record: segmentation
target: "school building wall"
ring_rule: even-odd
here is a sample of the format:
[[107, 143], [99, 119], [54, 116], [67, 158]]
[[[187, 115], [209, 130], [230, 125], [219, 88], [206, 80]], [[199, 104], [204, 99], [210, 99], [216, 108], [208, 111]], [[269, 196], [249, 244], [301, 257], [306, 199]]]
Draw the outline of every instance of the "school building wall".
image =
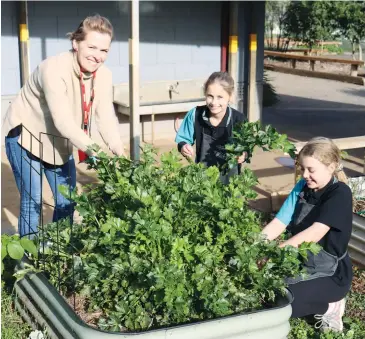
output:
[[[221, 48], [221, 17], [222, 1], [140, 1], [140, 81], [170, 81], [207, 78], [213, 71], [220, 70]], [[30, 65], [31, 72], [45, 58], [68, 50], [72, 46], [65, 34], [76, 29], [81, 20], [88, 15], [98, 13], [109, 18], [115, 28], [115, 37], [106, 64], [113, 71], [113, 84], [126, 83], [129, 78], [128, 39], [130, 35], [130, 9], [128, 1], [28, 1]], [[20, 88], [20, 76], [17, 8], [19, 1], [1, 1], [1, 71], [2, 119], [13, 97], [17, 94]], [[264, 20], [264, 2], [249, 4], [250, 2], [239, 2], [239, 16], [238, 25], [240, 44], [247, 51], [247, 41], [248, 23], [252, 20]], [[155, 139], [173, 138], [175, 134], [174, 125], [176, 117], [182, 118], [181, 114], [156, 115], [155, 122]], [[247, 58], [246, 51], [240, 54], [239, 66], [240, 72], [239, 79], [248, 89]], [[118, 114], [121, 133], [125, 141], [129, 142], [129, 128], [128, 117]], [[148, 141], [151, 132], [150, 116], [142, 116], [141, 130]], [[262, 67], [257, 68], [257, 78], [262, 82]], [[258, 35], [259, 44], [262, 39]]]
[[[140, 1], [140, 81], [182, 80], [208, 77], [210, 73], [220, 69], [220, 48], [221, 30], [220, 25], [221, 3], [217, 1], [208, 2], [164, 1]], [[81, 20], [88, 15], [98, 13], [109, 18], [115, 28], [115, 37], [106, 64], [112, 71], [114, 84], [128, 82], [128, 71], [129, 67], [128, 54], [128, 41], [130, 29], [130, 10], [128, 2], [106, 1], [28, 1], [30, 64], [31, 72], [45, 58], [69, 50], [71, 45], [65, 34], [76, 29]], [[20, 90], [20, 75], [18, 37], [17, 5], [15, 1], [1, 1], [1, 77], [2, 117], [11, 99]], [[156, 128], [156, 137], [162, 137], [174, 134], [173, 123], [173, 117], [169, 116], [157, 117]], [[129, 141], [129, 128], [126, 117], [120, 117], [121, 123], [121, 131], [125, 139]], [[147, 134], [151, 128], [144, 126]], [[143, 119], [148, 120], [148, 116]]]

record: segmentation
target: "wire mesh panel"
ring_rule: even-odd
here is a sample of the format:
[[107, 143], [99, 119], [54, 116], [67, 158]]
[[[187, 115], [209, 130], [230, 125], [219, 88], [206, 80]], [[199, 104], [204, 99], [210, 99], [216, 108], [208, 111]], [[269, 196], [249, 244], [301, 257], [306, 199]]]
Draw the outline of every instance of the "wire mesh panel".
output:
[[237, 84], [237, 102], [239, 101], [243, 101], [244, 99], [244, 82], [242, 81], [238, 81]]
[[[38, 227], [42, 214], [41, 212], [42, 208], [42, 167], [39, 158], [32, 155], [35, 148], [38, 148], [38, 151], [41, 152], [42, 146], [42, 142], [23, 126], [21, 126], [20, 143], [21, 147], [20, 166], [20, 212], [18, 224], [20, 236], [25, 236], [31, 239], [38, 235]], [[23, 130], [27, 131], [30, 138], [28, 143], [30, 151], [26, 150], [23, 145], [25, 143]]]
[[237, 102], [237, 108], [240, 112], [244, 112], [244, 104], [243, 104], [245, 100], [245, 85], [244, 81], [238, 81], [236, 84], [237, 90], [236, 88]]
[[[21, 149], [21, 183], [20, 187], [21, 205], [19, 220], [19, 231], [21, 236], [36, 240], [39, 246], [38, 258], [35, 263], [38, 269], [42, 270], [61, 294], [65, 291], [74, 291], [75, 282], [73, 252], [65, 250], [65, 246], [69, 244], [72, 240], [74, 204], [71, 200], [72, 191], [76, 184], [76, 174], [74, 161], [71, 152], [67, 155], [68, 161], [62, 165], [56, 164], [56, 151], [57, 139], [61, 139], [62, 143], [66, 145], [66, 149], [70, 151], [70, 144], [67, 138], [46, 133], [40, 133], [39, 138], [36, 137], [22, 125], [22, 131], [20, 139]], [[46, 138], [51, 141], [53, 156], [53, 163], [44, 162], [44, 142]], [[53, 197], [52, 201], [47, 201], [44, 196], [45, 185], [44, 178], [46, 178], [52, 192]], [[46, 209], [53, 211], [52, 222], [46, 224], [44, 214]], [[30, 137], [29, 143], [24, 140], [24, 134]], [[71, 303], [75, 304], [75, 297], [73, 292]], [[64, 275], [68, 275], [68, 279], [64, 279]], [[24, 144], [26, 144], [29, 150], [25, 149]], [[24, 128], [28, 133], [22, 133]], [[39, 153], [39, 158], [33, 155]], [[67, 289], [63, 284], [68, 283]], [[64, 240], [67, 234], [67, 241]]]

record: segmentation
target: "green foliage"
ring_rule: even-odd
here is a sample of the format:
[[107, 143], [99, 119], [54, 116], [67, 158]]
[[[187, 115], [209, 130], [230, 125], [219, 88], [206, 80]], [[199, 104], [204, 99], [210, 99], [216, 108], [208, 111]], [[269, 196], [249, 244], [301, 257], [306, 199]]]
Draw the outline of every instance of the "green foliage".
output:
[[333, 13], [336, 18], [337, 26], [343, 36], [347, 38], [353, 45], [353, 54], [354, 52], [354, 45], [355, 43], [359, 44], [361, 40], [365, 38], [365, 1], [335, 1], [334, 4], [334, 11]]
[[[229, 185], [223, 185], [219, 179], [219, 170], [215, 167], [206, 168], [201, 164], [193, 163], [184, 167], [176, 150], [162, 155], [160, 164], [156, 163], [154, 149], [146, 145], [139, 162], [134, 162], [122, 157], [110, 157], [101, 152], [96, 163], [89, 161], [89, 167], [97, 172], [99, 183], [88, 188], [87, 193], [74, 192], [72, 196], [83, 219], [81, 225], [74, 225], [72, 229], [64, 225], [57, 229], [57, 224], [46, 225], [47, 237], [52, 244], [46, 252], [48, 262], [62, 261], [58, 264], [63, 287], [72, 286], [72, 269], [77, 278], [77, 292], [90, 297], [90, 308], [104, 313], [98, 326], [108, 330], [142, 330], [212, 318], [266, 307], [274, 302], [278, 295], [285, 293], [285, 283], [282, 277], [298, 275], [302, 270], [301, 263], [308, 250], [318, 250], [313, 244], [303, 244], [299, 249], [292, 247], [279, 248], [277, 241], [264, 241], [260, 233], [261, 229], [258, 215], [248, 208], [248, 201], [257, 195], [251, 188], [258, 182], [250, 169], [244, 169], [241, 175], [233, 177]], [[58, 270], [49, 271], [52, 281], [57, 281]], [[262, 265], [257, 264], [265, 258], [270, 258]]]
[[288, 339], [361, 339], [365, 338], [365, 325], [363, 322], [356, 319], [351, 319], [345, 318], [344, 325], [344, 330], [342, 333], [334, 332], [335, 331], [322, 332], [315, 330], [313, 326], [309, 324], [304, 320], [300, 319], [290, 319], [291, 330], [289, 334]]
[[260, 122], [243, 122], [245, 123], [236, 124], [233, 131], [233, 136], [231, 142], [226, 145], [227, 159], [229, 168], [232, 168], [237, 165], [237, 157], [241, 155], [243, 152], [247, 152], [247, 158], [246, 162], [249, 163], [254, 151], [255, 147], [259, 147], [266, 151], [277, 149], [287, 153], [293, 158], [295, 157], [295, 147], [293, 143], [289, 142], [285, 134], [279, 134], [271, 125], [262, 126]]
[[309, 323], [301, 319], [290, 319], [291, 330], [288, 339], [361, 339], [365, 338], [365, 296], [364, 292], [365, 288], [365, 270], [354, 267], [354, 276], [351, 290], [346, 297], [346, 303], [345, 316], [343, 319], [344, 325], [344, 329], [343, 333], [338, 333], [331, 331], [325, 333], [315, 330], [313, 325], [316, 320], [312, 319], [306, 319], [312, 323]]
[[[267, 48], [274, 49], [274, 41], [273, 32], [275, 28], [279, 30], [279, 34], [277, 40], [276, 49], [279, 50], [283, 48], [280, 44], [282, 34], [287, 38], [306, 43], [308, 48], [320, 48], [323, 46], [316, 46], [319, 42], [340, 37], [344, 37], [351, 43], [353, 56], [355, 52], [355, 45], [359, 46], [361, 52], [360, 43], [365, 37], [365, 1], [281, 1], [277, 2], [267, 2], [265, 23]], [[331, 53], [343, 54], [343, 49], [337, 46], [328, 45], [324, 47]]]
[[6, 290], [2, 289], [1, 302], [1, 339], [12, 339], [17, 338], [22, 339], [27, 338], [32, 329], [25, 323], [23, 321], [19, 314], [15, 310], [13, 304], [13, 300], [12, 295], [7, 292]]
[[334, 2], [330, 1], [291, 1], [286, 14], [284, 23], [286, 35], [287, 36], [306, 43], [311, 49], [316, 42], [317, 41], [321, 41], [332, 38], [332, 33], [336, 27], [336, 19], [333, 15]]
[[8, 258], [15, 259], [13, 260], [18, 260], [22, 259], [25, 253], [31, 254], [36, 257], [38, 253], [36, 245], [33, 241], [25, 237], [21, 238], [17, 235], [12, 235], [10, 236], [6, 234], [1, 234], [1, 274], [4, 270], [4, 261]]
[[[344, 53], [344, 49], [341, 47], [337, 45], [326, 45], [324, 48], [330, 53], [342, 54]], [[314, 48], [318, 48], [318, 49], [322, 47], [319, 46], [318, 47], [314, 47]]]
[[[362, 319], [363, 322], [365, 322], [365, 294], [363, 293], [358, 292], [354, 291], [350, 291], [348, 298], [346, 307], [346, 311], [349, 316], [354, 316]], [[362, 282], [365, 283], [365, 281]]]
[[313, 326], [309, 325], [305, 320], [297, 319], [291, 319], [290, 321], [290, 325], [291, 329], [289, 334], [288, 339], [314, 339], [316, 334], [316, 332]]
[[279, 49], [283, 47], [281, 44], [282, 43], [281, 36], [287, 12], [288, 4], [289, 6], [290, 1], [285, 0], [283, 1], [267, 1], [265, 9], [265, 27], [266, 35], [270, 35], [266, 40], [266, 44], [269, 49], [274, 48], [274, 40], [273, 33], [276, 27], [279, 31], [279, 36], [277, 37], [275, 49]]
[[[41, 266], [44, 269], [48, 279], [62, 294], [67, 295], [75, 290], [81, 291], [86, 277], [81, 264], [82, 250], [86, 251], [89, 249], [83, 245], [87, 241], [82, 238], [81, 224], [73, 224], [71, 227], [68, 219], [62, 219], [57, 222], [46, 224], [40, 235], [40, 242], [47, 245], [41, 248], [42, 254], [39, 258]], [[59, 186], [60, 191], [69, 196], [69, 189], [64, 186]], [[72, 196], [75, 198], [75, 191]]]

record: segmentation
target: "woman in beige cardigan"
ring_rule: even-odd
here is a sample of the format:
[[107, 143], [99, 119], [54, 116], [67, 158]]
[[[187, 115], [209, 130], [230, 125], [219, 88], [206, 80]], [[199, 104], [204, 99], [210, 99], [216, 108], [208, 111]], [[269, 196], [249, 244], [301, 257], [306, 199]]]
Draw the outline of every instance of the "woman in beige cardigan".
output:
[[[44, 171], [54, 196], [55, 206], [53, 221], [73, 215], [73, 207], [70, 201], [58, 193], [57, 186], [64, 183], [72, 188], [76, 187], [76, 173], [75, 162], [72, 155], [72, 145], [78, 149], [81, 162], [86, 155], [92, 155], [88, 147], [96, 143], [91, 139], [98, 131], [111, 151], [117, 155], [124, 155], [124, 149], [119, 132], [117, 118], [113, 107], [112, 76], [104, 64], [108, 54], [113, 36], [113, 27], [107, 18], [96, 15], [83, 20], [76, 31], [69, 34], [72, 45], [72, 51], [48, 58], [42, 62], [31, 75], [10, 107], [5, 118], [6, 152], [14, 174], [17, 186], [21, 195], [21, 205], [18, 225], [20, 235], [33, 235], [37, 233], [40, 211], [41, 181], [40, 170]], [[96, 128], [92, 129], [91, 120], [95, 120]]]

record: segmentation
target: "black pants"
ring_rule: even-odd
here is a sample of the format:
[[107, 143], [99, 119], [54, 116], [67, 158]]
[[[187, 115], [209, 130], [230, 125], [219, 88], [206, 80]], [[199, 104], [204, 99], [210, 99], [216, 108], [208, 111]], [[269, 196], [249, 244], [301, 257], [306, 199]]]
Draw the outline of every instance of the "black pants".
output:
[[338, 286], [329, 276], [324, 278], [319, 278], [293, 284], [288, 287], [292, 292], [294, 296], [294, 300], [292, 304], [292, 317], [297, 318], [317, 314], [323, 314], [327, 311], [329, 303], [336, 302], [344, 298], [350, 289], [350, 286]]

